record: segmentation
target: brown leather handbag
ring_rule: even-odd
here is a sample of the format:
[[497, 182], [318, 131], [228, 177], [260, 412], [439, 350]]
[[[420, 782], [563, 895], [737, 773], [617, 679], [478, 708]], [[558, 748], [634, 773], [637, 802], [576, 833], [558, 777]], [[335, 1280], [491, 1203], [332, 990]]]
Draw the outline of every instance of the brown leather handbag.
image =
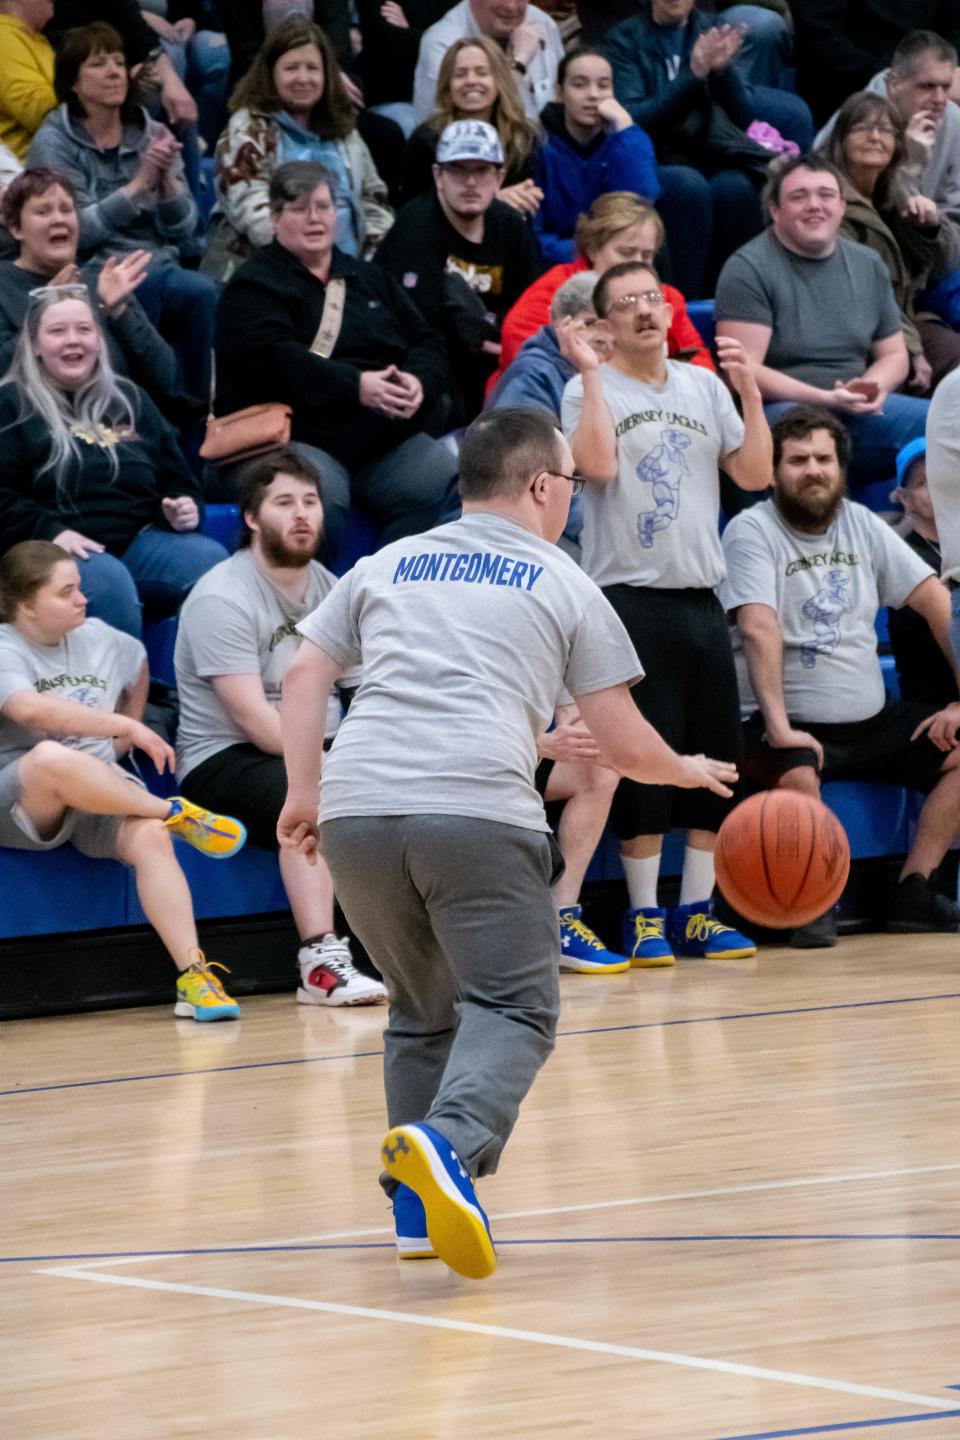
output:
[[[211, 356], [211, 396], [204, 441], [199, 452], [201, 459], [220, 466], [244, 461], [289, 444], [291, 435], [292, 408], [285, 403], [271, 402], [249, 407], [220, 417], [214, 415], [215, 371]], [[330, 357], [341, 327], [345, 295], [345, 280], [333, 277], [327, 284], [321, 322], [309, 352], [322, 358]]]

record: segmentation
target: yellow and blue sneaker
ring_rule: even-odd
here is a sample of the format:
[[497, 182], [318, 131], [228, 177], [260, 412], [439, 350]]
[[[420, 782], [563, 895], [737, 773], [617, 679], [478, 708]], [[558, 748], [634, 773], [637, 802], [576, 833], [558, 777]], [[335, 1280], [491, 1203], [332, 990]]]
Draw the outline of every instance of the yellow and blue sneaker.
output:
[[623, 972], [630, 968], [630, 958], [609, 951], [595, 934], [581, 919], [582, 910], [579, 904], [559, 908], [559, 919], [561, 943], [560, 970], [566, 972], [604, 974]]
[[675, 956], [666, 936], [667, 911], [657, 906], [628, 909], [624, 914], [622, 923], [623, 949], [633, 968], [663, 968], [675, 965]]
[[684, 958], [724, 959], [729, 958], [749, 958], [756, 955], [757, 948], [754, 942], [733, 928], [717, 920], [714, 915], [712, 899], [675, 907], [671, 912], [669, 922], [670, 937], [676, 954]]
[[394, 1126], [384, 1139], [381, 1150], [386, 1173], [413, 1191], [423, 1205], [429, 1241], [438, 1257], [457, 1273], [473, 1279], [482, 1279], [492, 1274], [496, 1266], [496, 1258], [487, 1218], [477, 1199], [472, 1181], [453, 1147], [439, 1132], [421, 1122]]
[[175, 1016], [179, 1018], [192, 1018], [200, 1023], [221, 1020], [235, 1020], [239, 1018], [239, 1006], [224, 990], [221, 981], [213, 972], [214, 967], [228, 972], [226, 967], [216, 962], [208, 963], [202, 951], [197, 951], [198, 959], [178, 977]]
[[422, 1203], [417, 1195], [407, 1185], [399, 1184], [392, 1198], [398, 1260], [434, 1259], [438, 1257], [427, 1233], [426, 1214]]
[[174, 834], [188, 843], [209, 858], [220, 859], [229, 858], [241, 849], [247, 838], [246, 828], [241, 822], [231, 817], [216, 814], [181, 797], [172, 797], [170, 813], [163, 823]]

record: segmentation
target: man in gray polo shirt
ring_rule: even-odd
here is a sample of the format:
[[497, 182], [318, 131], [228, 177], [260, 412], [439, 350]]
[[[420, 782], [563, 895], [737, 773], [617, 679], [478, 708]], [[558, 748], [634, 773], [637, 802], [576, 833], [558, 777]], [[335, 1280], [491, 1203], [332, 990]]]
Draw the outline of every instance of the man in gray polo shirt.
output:
[[[926, 621], [943, 654], [950, 655], [949, 602], [945, 588], [927, 564], [877, 514], [845, 498], [844, 475], [850, 440], [834, 415], [814, 407], [796, 407], [774, 426], [774, 494], [731, 520], [722, 537], [728, 572], [717, 593], [736, 624], [735, 645], [742, 705], [746, 717], [744, 774], [763, 788], [786, 786], [818, 797], [821, 778], [873, 780], [904, 784], [927, 794], [915, 839], [889, 901], [887, 928], [902, 933], [960, 929], [960, 908], [934, 890], [930, 880], [960, 827], [960, 748], [953, 748], [955, 704], [941, 711], [926, 702], [887, 699], [877, 655], [875, 621], [880, 606], [908, 606]], [[803, 949], [836, 942], [833, 910], [821, 920], [794, 933], [793, 942]]]
[[[536, 737], [549, 723], [562, 685], [572, 695], [607, 764], [634, 779], [728, 792], [733, 765], [678, 755], [641, 719], [629, 691], [643, 671], [625, 629], [596, 586], [554, 543], [563, 531], [576, 478], [568, 445], [543, 412], [507, 409], [481, 415], [465, 434], [460, 455], [461, 520], [393, 544], [360, 562], [300, 627], [306, 641], [286, 676], [281, 717], [289, 791], [277, 830], [283, 845], [312, 854], [320, 840], [347, 917], [386, 978], [391, 1001], [384, 1070], [390, 1130], [383, 1146], [384, 1188], [392, 1196], [400, 1255], [437, 1253], [457, 1272], [482, 1279], [496, 1266], [488, 1224], [474, 1193], [473, 1178], [493, 1173], [529, 1087], [553, 1047], [558, 1007], [559, 936], [552, 895], [555, 857], [542, 804], [535, 791]], [[363, 659], [361, 686], [324, 765], [319, 818], [317, 814], [325, 696], [336, 676]]]

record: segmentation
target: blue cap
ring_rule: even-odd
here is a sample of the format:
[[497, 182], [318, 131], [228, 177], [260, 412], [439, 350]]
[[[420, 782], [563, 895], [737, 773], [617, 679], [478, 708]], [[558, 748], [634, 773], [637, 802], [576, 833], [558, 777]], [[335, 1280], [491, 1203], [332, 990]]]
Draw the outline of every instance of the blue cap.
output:
[[926, 438], [922, 435], [910, 442], [899, 451], [896, 461], [896, 473], [898, 486], [903, 486], [905, 478], [910, 467], [915, 460], [926, 455]]

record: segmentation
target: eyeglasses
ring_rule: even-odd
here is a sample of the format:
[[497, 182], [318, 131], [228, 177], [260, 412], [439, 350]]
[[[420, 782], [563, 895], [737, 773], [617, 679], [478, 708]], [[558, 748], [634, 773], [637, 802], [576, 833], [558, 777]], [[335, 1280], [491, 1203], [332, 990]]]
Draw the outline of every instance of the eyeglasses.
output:
[[578, 472], [568, 475], [563, 472], [541, 471], [553, 477], [565, 479], [572, 484], [572, 492], [574, 496], [581, 494], [584, 488], [586, 482], [590, 477], [584, 475]]
[[872, 133], [878, 133], [885, 136], [895, 137], [897, 133], [896, 129], [888, 123], [873, 122], [860, 122], [850, 127], [849, 134], [859, 134], [864, 135]]
[[621, 313], [634, 309], [638, 301], [642, 300], [651, 308], [656, 308], [664, 302], [664, 295], [658, 290], [652, 289], [632, 294], [626, 294], [611, 302], [608, 308], [608, 313], [613, 312]]

